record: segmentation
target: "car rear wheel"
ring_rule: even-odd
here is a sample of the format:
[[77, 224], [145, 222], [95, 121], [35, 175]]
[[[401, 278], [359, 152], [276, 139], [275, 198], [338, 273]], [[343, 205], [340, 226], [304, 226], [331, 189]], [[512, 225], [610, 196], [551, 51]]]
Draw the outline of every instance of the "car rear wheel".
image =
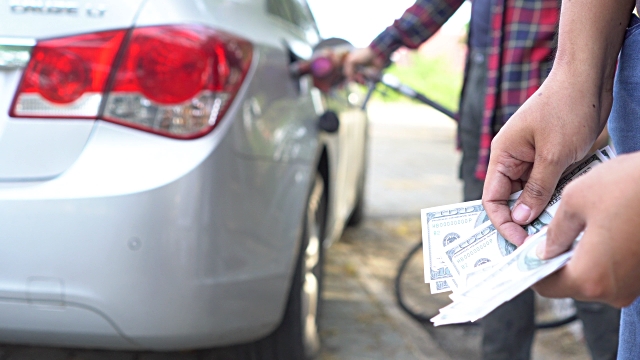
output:
[[322, 242], [324, 238], [326, 218], [327, 198], [324, 178], [317, 173], [309, 195], [303, 224], [301, 244], [284, 315], [282, 322], [275, 331], [265, 338], [249, 344], [226, 347], [211, 350], [206, 359], [225, 360], [238, 360], [242, 359], [261, 360], [299, 360], [312, 359], [316, 357], [320, 348], [320, 340], [318, 323], [322, 288], [324, 248]]
[[309, 359], [315, 358], [320, 348], [320, 339], [318, 323], [320, 306], [323, 271], [323, 245], [327, 200], [324, 178], [317, 173], [312, 189], [308, 198], [305, 218], [302, 235], [301, 247], [283, 320], [277, 329], [270, 335], [257, 344], [260, 359], [294, 360]]
[[297, 312], [302, 324], [301, 340], [305, 357], [312, 358], [317, 354], [320, 348], [320, 339], [318, 322], [321, 299], [321, 295], [323, 272], [323, 239], [326, 208], [325, 187], [323, 178], [317, 174], [307, 207], [306, 223], [303, 240], [304, 250], [300, 258], [302, 266], [297, 272], [300, 276], [302, 281], [298, 280], [299, 289], [291, 294], [299, 293], [301, 298], [301, 311]]
[[354, 207], [350, 216], [347, 222], [347, 226], [351, 227], [355, 227], [361, 224], [364, 219], [364, 211], [365, 203], [364, 205], [365, 189], [365, 174], [366, 170], [363, 170], [359, 178], [356, 191], [356, 201]]
[[356, 186], [356, 201], [353, 209], [347, 221], [347, 226], [351, 227], [355, 227], [361, 224], [364, 219], [365, 197], [365, 190], [367, 170], [368, 158], [368, 134], [365, 138], [365, 143], [363, 152], [362, 165], [357, 182]]

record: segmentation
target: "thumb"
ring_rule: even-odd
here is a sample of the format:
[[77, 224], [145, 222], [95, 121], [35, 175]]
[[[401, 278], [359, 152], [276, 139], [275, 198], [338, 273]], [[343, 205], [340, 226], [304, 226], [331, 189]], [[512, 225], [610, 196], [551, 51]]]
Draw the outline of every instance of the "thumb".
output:
[[535, 161], [530, 175], [519, 198], [516, 202], [511, 214], [513, 221], [521, 225], [527, 225], [541, 214], [548, 204], [554, 191], [560, 177], [565, 168], [562, 164], [548, 162], [543, 160]]
[[572, 245], [575, 240], [585, 228], [585, 222], [583, 218], [574, 213], [571, 213], [563, 209], [561, 204], [556, 215], [548, 227], [546, 240], [537, 247], [537, 254], [540, 259], [551, 259], [567, 251]]

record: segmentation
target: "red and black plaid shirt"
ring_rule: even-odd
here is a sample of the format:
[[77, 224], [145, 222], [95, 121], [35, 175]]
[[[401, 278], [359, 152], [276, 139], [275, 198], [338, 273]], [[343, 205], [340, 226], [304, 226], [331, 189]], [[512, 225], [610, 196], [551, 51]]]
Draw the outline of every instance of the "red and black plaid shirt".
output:
[[[490, 144], [494, 136], [494, 126], [504, 124], [526, 100], [530, 96], [539, 88], [548, 70], [545, 65], [551, 60], [557, 23], [559, 16], [559, 0], [492, 0], [491, 19], [491, 38], [487, 64], [488, 68], [486, 97], [481, 132], [479, 159], [476, 169], [476, 177], [484, 180], [488, 164]], [[415, 49], [437, 31], [462, 4], [465, 0], [419, 0], [406, 11], [401, 18], [379, 35], [370, 45], [377, 56], [386, 60], [399, 47], [404, 46]]]

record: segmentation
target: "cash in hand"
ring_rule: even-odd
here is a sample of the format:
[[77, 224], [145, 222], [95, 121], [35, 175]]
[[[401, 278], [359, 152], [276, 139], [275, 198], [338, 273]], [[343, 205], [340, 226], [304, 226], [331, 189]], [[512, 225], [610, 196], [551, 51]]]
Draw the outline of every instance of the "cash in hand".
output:
[[[480, 200], [423, 209], [421, 213], [425, 277], [425, 281], [429, 283], [432, 293], [454, 291], [450, 296], [454, 302], [440, 310], [440, 314], [431, 320], [436, 326], [477, 320], [566, 264], [574, 252], [570, 251], [550, 260], [539, 260], [535, 253], [536, 245], [546, 238], [546, 226], [556, 213], [564, 189], [568, 183], [615, 156], [613, 149], [607, 146], [569, 167], [562, 175], [548, 205], [539, 217], [525, 227], [529, 235], [533, 235], [518, 249], [499, 234], [488, 218]], [[522, 192], [512, 194], [510, 203], [511, 207]]]

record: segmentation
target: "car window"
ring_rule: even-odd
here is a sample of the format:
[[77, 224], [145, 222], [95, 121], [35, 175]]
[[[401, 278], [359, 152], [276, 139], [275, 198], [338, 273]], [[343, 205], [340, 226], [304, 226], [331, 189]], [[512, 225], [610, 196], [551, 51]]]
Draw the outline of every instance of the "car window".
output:
[[293, 22], [284, 4], [283, 0], [267, 0], [267, 11], [271, 14], [281, 18], [289, 22]]
[[307, 4], [304, 0], [284, 0], [285, 4], [289, 9], [292, 20], [295, 24], [304, 29], [307, 29], [312, 21], [309, 15]]
[[318, 31], [309, 7], [306, 0], [267, 0], [267, 8], [268, 12], [283, 19], [288, 22], [293, 24], [306, 32], [311, 30], [317, 33]]

